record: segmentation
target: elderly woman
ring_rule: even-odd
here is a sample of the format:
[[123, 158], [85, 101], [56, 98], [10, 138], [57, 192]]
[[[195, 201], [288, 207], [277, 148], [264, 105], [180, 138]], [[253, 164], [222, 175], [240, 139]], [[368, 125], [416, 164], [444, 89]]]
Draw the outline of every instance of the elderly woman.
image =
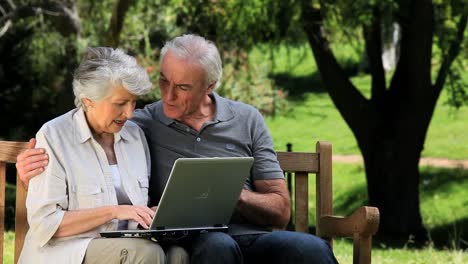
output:
[[30, 181], [27, 199], [28, 222], [30, 226], [19, 261], [23, 263], [165, 263], [165, 255], [160, 245], [150, 240], [133, 238], [99, 238], [99, 232], [106, 230], [126, 229], [134, 227], [139, 224], [147, 229], [155, 212], [148, 207], [149, 153], [146, 140], [141, 129], [129, 120], [133, 114], [137, 96], [149, 93], [152, 85], [145, 70], [139, 66], [134, 58], [127, 55], [117, 48], [88, 48], [83, 60], [74, 74], [73, 86], [77, 108], [44, 124], [36, 136], [38, 147], [45, 148], [49, 158], [49, 164], [41, 174]]

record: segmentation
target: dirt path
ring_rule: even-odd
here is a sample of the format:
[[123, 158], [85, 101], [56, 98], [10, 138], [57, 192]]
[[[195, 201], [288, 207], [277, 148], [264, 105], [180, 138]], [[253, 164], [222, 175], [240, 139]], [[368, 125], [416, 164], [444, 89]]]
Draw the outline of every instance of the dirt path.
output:
[[[456, 168], [468, 169], [468, 160], [452, 160], [444, 158], [429, 158], [423, 157], [420, 161], [420, 165], [431, 166], [435, 167]], [[334, 162], [345, 163], [362, 163], [362, 157], [359, 155], [339, 155], [333, 154], [333, 160]]]

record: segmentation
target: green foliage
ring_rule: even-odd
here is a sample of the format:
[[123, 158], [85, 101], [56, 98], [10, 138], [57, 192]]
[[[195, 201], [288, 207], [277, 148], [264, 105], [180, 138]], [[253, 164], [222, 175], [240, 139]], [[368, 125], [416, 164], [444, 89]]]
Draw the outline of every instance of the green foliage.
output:
[[383, 13], [392, 16], [398, 7], [398, 1], [390, 0], [354, 1], [351, 5], [349, 1], [343, 0], [326, 0], [321, 2], [322, 13], [324, 16], [324, 23], [329, 30], [329, 32], [333, 32], [333, 34], [340, 34], [356, 36], [361, 33], [356, 30], [363, 26], [369, 26], [374, 18], [375, 16], [375, 12]]
[[259, 42], [263, 41], [276, 40], [286, 37], [288, 32], [295, 31], [299, 18], [298, 14], [299, 8], [298, 2], [293, 0], [287, 1], [272, 1], [266, 0], [244, 1], [229, 0], [213, 1], [203, 1], [175, 0], [171, 2], [175, 8], [177, 15], [177, 24], [188, 32], [194, 32], [208, 37], [216, 42], [222, 50], [242, 49], [247, 50], [251, 48]]
[[244, 63], [242, 70], [236, 69], [232, 63], [224, 66], [224, 77], [222, 85], [218, 88], [217, 92], [226, 97], [248, 103], [257, 107], [264, 116], [272, 116], [287, 111], [286, 94], [276, 89], [273, 85], [272, 81], [268, 78], [268, 74], [270, 71], [270, 66], [268, 62], [261, 62], [254, 64]]
[[[0, 42], [0, 82], [1, 86], [0, 93], [0, 112], [8, 114], [0, 116], [2, 123], [10, 124], [2, 132], [0, 136], [16, 140], [25, 139], [31, 135], [31, 130], [36, 131], [38, 126], [53, 115], [57, 97], [63, 86], [63, 79], [67, 72], [64, 66], [66, 53], [64, 47], [68, 40], [52, 29], [51, 22], [41, 15], [17, 20], [15, 28], [7, 33]], [[11, 112], [24, 115], [20, 119]]]
[[465, 61], [459, 60], [454, 63], [450, 72], [449, 71], [448, 79], [447, 88], [449, 92], [449, 96], [447, 101], [449, 105], [451, 105], [458, 109], [459, 108], [464, 105], [468, 106], [468, 76], [463, 76], [463, 74], [467, 72], [468, 67], [468, 63]]
[[[259, 41], [277, 40], [300, 31], [297, 1], [273, 1], [259, 0], [246, 2], [229, 0], [218, 1], [156, 0], [132, 1], [126, 14], [120, 40], [119, 47], [134, 55], [148, 71], [153, 83], [157, 88], [159, 50], [166, 40], [185, 33], [195, 33], [200, 34], [214, 41], [221, 51], [227, 71], [236, 78], [222, 80], [227, 86], [222, 90], [259, 108], [266, 114], [275, 113], [285, 106], [283, 92], [278, 92], [273, 84], [267, 77], [268, 61], [252, 68], [248, 63], [248, 58], [237, 57], [232, 54], [246, 54]], [[2, 101], [0, 105], [1, 113], [11, 113], [17, 111], [17, 105], [24, 105], [22, 118], [2, 116], [2, 122], [8, 123], [11, 130], [2, 130], [0, 137], [19, 140], [25, 140], [34, 134], [45, 121], [67, 110], [56, 106], [66, 101], [60, 97], [63, 93], [71, 94], [70, 76], [83, 51], [89, 46], [101, 46], [106, 44], [112, 15], [117, 1], [67, 1], [66, 5], [72, 11], [75, 7], [78, 20], [79, 34], [65, 34], [60, 19], [52, 10], [55, 2], [33, 0], [16, 2], [17, 7], [39, 8], [37, 14], [30, 14], [18, 19], [2, 38], [0, 53], [1, 60], [0, 79]], [[153, 93], [143, 99], [147, 102], [159, 99], [159, 92], [156, 88]], [[227, 92], [228, 87], [239, 91]], [[253, 97], [257, 88], [261, 90]], [[69, 99], [68, 108], [73, 104]], [[57, 2], [60, 6], [66, 2]], [[2, 8], [9, 7], [1, 4]]]

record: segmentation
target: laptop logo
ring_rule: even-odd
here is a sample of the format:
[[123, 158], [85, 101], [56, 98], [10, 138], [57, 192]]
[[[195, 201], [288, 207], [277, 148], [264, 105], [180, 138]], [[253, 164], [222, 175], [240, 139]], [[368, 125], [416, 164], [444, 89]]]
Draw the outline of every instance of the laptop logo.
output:
[[226, 149], [231, 150], [235, 150], [236, 148], [237, 147], [233, 144], [230, 143], [226, 144]]
[[207, 199], [209, 197], [210, 189], [206, 190], [208, 191], [202, 193], [194, 198], [198, 199]]

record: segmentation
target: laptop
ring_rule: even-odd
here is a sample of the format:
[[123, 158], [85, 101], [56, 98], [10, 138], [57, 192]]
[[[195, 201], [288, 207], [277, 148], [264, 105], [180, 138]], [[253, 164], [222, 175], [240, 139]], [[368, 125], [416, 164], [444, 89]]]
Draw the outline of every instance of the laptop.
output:
[[212, 158], [179, 158], [175, 162], [158, 205], [158, 207], [149, 229], [105, 231], [100, 233], [102, 237], [140, 237], [154, 239], [161, 242], [168, 241], [175, 241], [190, 236], [213, 231], [222, 232], [227, 232], [230, 219], [237, 203], [244, 184], [249, 175], [254, 160], [253, 157], [216, 157]]

